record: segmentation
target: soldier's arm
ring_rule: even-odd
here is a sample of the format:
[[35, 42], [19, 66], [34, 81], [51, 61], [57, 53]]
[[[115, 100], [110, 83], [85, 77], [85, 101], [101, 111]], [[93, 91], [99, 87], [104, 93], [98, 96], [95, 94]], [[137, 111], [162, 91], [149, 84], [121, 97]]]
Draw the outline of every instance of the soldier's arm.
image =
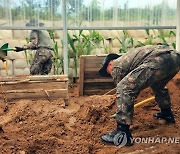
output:
[[115, 84], [116, 85], [122, 80], [124, 76], [123, 69], [119, 67], [115, 67], [112, 72], [112, 77]]
[[25, 44], [24, 48], [29, 49], [36, 49], [38, 44], [38, 32], [36, 31], [32, 31], [30, 34], [30, 41], [26, 46]]

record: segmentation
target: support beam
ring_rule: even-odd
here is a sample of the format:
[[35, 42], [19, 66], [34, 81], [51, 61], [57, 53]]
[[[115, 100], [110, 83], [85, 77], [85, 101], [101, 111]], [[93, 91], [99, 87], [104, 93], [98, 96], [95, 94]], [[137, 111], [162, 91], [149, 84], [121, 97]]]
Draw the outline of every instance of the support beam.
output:
[[180, 1], [178, 0], [177, 1], [176, 17], [177, 21], [176, 26], [176, 48], [179, 52], [180, 50]]
[[63, 46], [64, 60], [64, 74], [67, 75], [68, 75], [68, 52], [67, 41], [68, 43], [67, 38], [67, 19], [66, 4], [66, 0], [62, 0], [62, 7], [63, 21]]
[[[127, 27], [67, 27], [67, 30], [136, 30], [153, 29], [176, 29], [176, 26], [129, 26]], [[63, 30], [63, 27], [27, 27], [5, 26], [0, 26], [0, 30]]]

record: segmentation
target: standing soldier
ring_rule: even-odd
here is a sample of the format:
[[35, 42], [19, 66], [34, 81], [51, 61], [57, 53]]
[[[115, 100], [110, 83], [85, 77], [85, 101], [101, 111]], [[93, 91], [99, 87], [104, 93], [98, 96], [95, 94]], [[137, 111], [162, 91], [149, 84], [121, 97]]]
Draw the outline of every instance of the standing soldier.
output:
[[[17, 52], [28, 49], [35, 50], [36, 50], [36, 53], [32, 64], [30, 68], [30, 74], [33, 75], [46, 75], [49, 73], [50, 73], [52, 66], [52, 60], [53, 54], [52, 56], [53, 50], [53, 43], [48, 32], [45, 30], [32, 30], [30, 34], [30, 41], [26, 46], [25, 44], [22, 48], [18, 47], [17, 46], [15, 51]], [[42, 23], [38, 23], [38, 21], [34, 19], [32, 19], [25, 25], [28, 26], [44, 26], [44, 24]]]
[[[117, 128], [113, 131], [101, 137], [103, 142], [118, 145], [123, 144], [127, 146], [132, 145], [133, 141], [131, 133], [129, 128], [132, 123], [133, 116], [134, 110], [134, 101], [137, 97], [140, 91], [150, 86], [155, 94], [155, 99], [158, 105], [162, 112], [156, 113], [152, 116], [159, 119], [164, 119], [168, 123], [175, 123], [174, 115], [171, 109], [171, 104], [170, 97], [166, 84], [177, 74], [180, 69], [180, 53], [166, 45], [160, 45], [154, 46], [150, 45], [147, 46], [136, 48], [132, 50], [121, 56], [114, 54], [109, 54], [106, 58], [102, 67], [99, 71], [100, 75], [105, 77], [112, 76], [113, 79], [117, 86], [116, 98], [117, 108], [117, 115], [116, 119], [117, 123]], [[122, 138], [126, 138], [125, 143], [122, 143]]]

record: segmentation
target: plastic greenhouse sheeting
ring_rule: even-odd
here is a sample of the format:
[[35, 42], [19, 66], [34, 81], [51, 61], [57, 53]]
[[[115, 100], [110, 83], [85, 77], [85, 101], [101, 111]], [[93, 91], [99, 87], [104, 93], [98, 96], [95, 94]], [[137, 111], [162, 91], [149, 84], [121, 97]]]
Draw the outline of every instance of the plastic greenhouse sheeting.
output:
[[[66, 0], [67, 14], [68, 27], [109, 27], [138, 26], [174, 26], [176, 22], [176, 6], [177, 0], [114, 0]], [[62, 0], [0, 0], [0, 27], [10, 27], [14, 26], [19, 27], [26, 27], [26, 23], [33, 18], [44, 24], [45, 27], [62, 27], [63, 25], [62, 14], [63, 16], [62, 7]]]

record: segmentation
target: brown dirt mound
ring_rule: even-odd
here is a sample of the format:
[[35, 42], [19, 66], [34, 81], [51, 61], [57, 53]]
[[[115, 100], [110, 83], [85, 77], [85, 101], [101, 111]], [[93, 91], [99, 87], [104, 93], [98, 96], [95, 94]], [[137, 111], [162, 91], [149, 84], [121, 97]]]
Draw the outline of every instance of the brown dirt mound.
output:
[[[115, 100], [115, 96], [111, 95], [103, 96], [96, 95], [79, 97], [77, 95], [77, 88], [70, 89], [70, 104], [66, 109], [63, 105], [64, 101], [60, 99], [52, 102], [40, 100], [38, 101], [22, 100], [14, 102], [8, 102], [8, 105], [4, 102], [0, 102], [0, 119], [1, 117], [0, 126], [0, 153], [9, 154], [13, 153], [22, 154], [44, 154], [49, 153], [53, 154], [76, 153], [104, 154], [115, 153], [131, 153], [135, 154], [144, 153], [165, 153], [170, 152], [175, 153], [179, 153], [180, 149], [180, 143], [150, 143], [146, 144], [144, 143], [136, 144], [130, 147], [123, 147], [121, 148], [103, 144], [100, 140], [100, 136], [110, 131], [115, 128], [115, 120], [109, 116], [116, 112]], [[176, 119], [176, 124], [168, 125], [159, 124], [157, 120], [152, 118], [152, 114], [159, 110], [155, 102], [148, 103], [141, 107], [135, 108], [134, 119], [134, 123], [131, 127], [132, 132], [134, 137], [180, 137], [180, 107], [178, 103], [180, 102], [180, 96], [179, 92], [180, 86], [180, 73], [172, 79], [172, 80], [168, 85], [172, 100], [172, 106]], [[152, 91], [150, 89], [146, 89], [141, 92], [136, 101], [137, 102], [141, 101], [153, 95]]]

